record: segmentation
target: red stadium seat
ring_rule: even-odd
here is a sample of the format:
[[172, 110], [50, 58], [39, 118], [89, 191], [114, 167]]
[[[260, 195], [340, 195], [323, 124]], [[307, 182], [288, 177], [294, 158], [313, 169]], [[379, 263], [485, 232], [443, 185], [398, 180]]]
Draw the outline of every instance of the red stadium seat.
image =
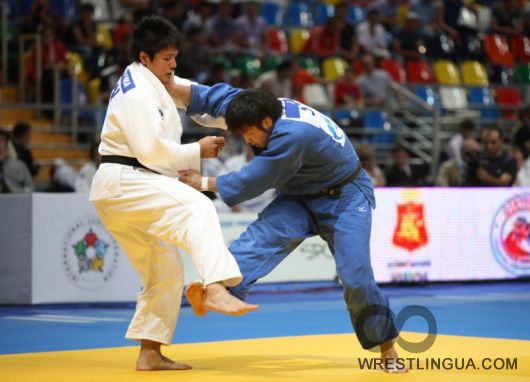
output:
[[432, 68], [427, 61], [409, 61], [406, 66], [407, 77], [409, 82], [412, 83], [431, 84], [436, 82]]
[[517, 119], [518, 107], [519, 109], [522, 103], [522, 98], [519, 90], [514, 88], [498, 88], [496, 91], [496, 100], [501, 110], [501, 115], [503, 119]]
[[267, 43], [268, 49], [278, 54], [283, 55], [288, 53], [289, 48], [286, 34], [284, 30], [272, 27], [267, 30]]
[[497, 65], [502, 65], [512, 67], [514, 63], [514, 57], [509, 47], [506, 37], [495, 34], [485, 36], [484, 44], [484, 48], [487, 56], [490, 60], [492, 64]]
[[405, 71], [400, 61], [389, 59], [384, 59], [379, 62], [379, 67], [384, 70], [390, 75], [392, 79], [398, 83], [402, 84], [406, 84], [406, 78]]
[[526, 63], [530, 63], [530, 38], [526, 36], [514, 36], [511, 41], [511, 49], [516, 59], [522, 62]]

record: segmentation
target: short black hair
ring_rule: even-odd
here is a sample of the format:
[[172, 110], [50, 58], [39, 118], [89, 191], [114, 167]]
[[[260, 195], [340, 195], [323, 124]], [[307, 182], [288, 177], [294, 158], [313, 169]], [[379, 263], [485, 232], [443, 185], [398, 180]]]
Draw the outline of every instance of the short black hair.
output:
[[29, 124], [25, 122], [18, 122], [14, 125], [12, 133], [15, 138], [19, 138], [29, 133], [31, 128]]
[[504, 139], [504, 135], [503, 130], [499, 127], [495, 125], [489, 125], [491, 126], [484, 127], [482, 130], [481, 135], [485, 133], [486, 132], [493, 131], [498, 133], [500, 140], [502, 140]]
[[470, 131], [473, 131], [475, 128], [475, 124], [473, 120], [469, 118], [465, 118], [467, 119], [462, 120], [459, 127], [462, 129]]
[[132, 48], [133, 61], [140, 62], [139, 56], [142, 51], [146, 53], [152, 60], [156, 53], [170, 46], [172, 46], [179, 49], [181, 40], [179, 31], [177, 29], [172, 23], [163, 17], [156, 15], [149, 15], [143, 17], [138, 24], [137, 24], [133, 33]]
[[283, 110], [282, 104], [274, 94], [262, 89], [249, 89], [243, 91], [236, 95], [229, 105], [225, 116], [225, 120], [229, 131], [240, 135], [244, 130], [250, 126], [256, 126], [260, 129], [263, 120], [269, 116], [274, 123], [281, 117]]

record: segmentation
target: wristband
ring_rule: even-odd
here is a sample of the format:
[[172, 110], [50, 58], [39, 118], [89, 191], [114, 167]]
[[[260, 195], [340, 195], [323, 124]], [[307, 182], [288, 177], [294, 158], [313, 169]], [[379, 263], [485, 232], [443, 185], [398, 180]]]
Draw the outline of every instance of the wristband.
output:
[[207, 177], [202, 177], [201, 182], [201, 191], [208, 191], [208, 182], [209, 178]]

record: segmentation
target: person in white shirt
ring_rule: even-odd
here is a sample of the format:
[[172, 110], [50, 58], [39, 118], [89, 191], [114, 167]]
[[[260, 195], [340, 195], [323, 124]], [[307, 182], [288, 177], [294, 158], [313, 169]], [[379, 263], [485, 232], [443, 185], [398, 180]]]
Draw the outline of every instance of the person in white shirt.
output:
[[140, 353], [136, 363], [136, 370], [158, 370], [162, 369], [183, 370], [192, 367], [171, 360], [161, 354], [161, 344], [171, 344], [180, 307], [184, 279], [182, 262], [175, 246], [182, 248], [189, 254], [195, 267], [203, 282], [195, 285], [206, 289], [204, 309], [196, 313], [203, 316], [209, 310], [232, 315], [239, 315], [257, 309], [257, 305], [247, 304], [229, 294], [225, 287], [238, 285], [243, 280], [238, 265], [224, 243], [218, 218], [212, 202], [204, 195], [178, 180], [178, 170], [199, 169], [201, 158], [217, 157], [224, 144], [224, 138], [208, 136], [192, 144], [181, 144], [182, 126], [177, 110], [178, 102], [171, 97], [167, 88], [176, 82], [190, 83], [174, 76], [179, 45], [179, 33], [170, 22], [159, 16], [145, 16], [136, 27], [133, 36], [132, 49], [134, 62], [127, 67], [112, 92], [102, 131], [99, 149], [101, 164], [93, 179], [89, 198], [94, 203], [101, 221], [122, 247], [143, 282], [144, 288], [138, 295], [136, 311], [125, 337], [140, 342]]
[[371, 8], [368, 12], [366, 19], [358, 24], [356, 32], [358, 42], [364, 53], [370, 53], [379, 58], [390, 57], [390, 53], [388, 49], [388, 42], [386, 36], [386, 32], [380, 21], [381, 19], [378, 9]]

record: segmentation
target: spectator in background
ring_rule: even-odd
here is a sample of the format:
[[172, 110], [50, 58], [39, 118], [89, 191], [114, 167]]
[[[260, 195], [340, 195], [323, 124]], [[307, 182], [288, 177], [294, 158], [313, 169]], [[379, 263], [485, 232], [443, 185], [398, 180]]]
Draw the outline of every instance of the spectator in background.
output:
[[424, 185], [426, 172], [424, 167], [410, 164], [410, 155], [407, 149], [402, 146], [398, 146], [393, 149], [392, 154], [393, 162], [392, 164], [385, 174], [388, 187], [414, 187]]
[[323, 26], [315, 26], [311, 31], [310, 38], [305, 50], [309, 54], [322, 58], [331, 57], [340, 55], [340, 47], [341, 23], [337, 17], [330, 17]]
[[519, 122], [516, 128], [512, 143], [517, 146], [521, 149], [524, 156], [524, 158], [528, 158], [530, 153], [530, 104], [525, 104], [519, 112]]
[[389, 57], [390, 53], [388, 49], [388, 45], [386, 36], [386, 32], [380, 21], [380, 16], [377, 9], [369, 10], [365, 20], [358, 24], [356, 32], [358, 42], [363, 53], [370, 53], [377, 57]]
[[3, 130], [0, 130], [0, 193], [18, 193], [31, 192], [33, 189], [33, 184], [31, 175], [23, 162], [19, 160], [13, 155], [9, 154], [9, 136], [7, 132]]
[[365, 106], [368, 107], [382, 107], [390, 99], [391, 93], [391, 87], [392, 79], [386, 71], [376, 68], [374, 56], [370, 54], [366, 54], [362, 57], [363, 73], [358, 78], [357, 83], [363, 97]]
[[323, 83], [322, 79], [312, 74], [307, 70], [299, 66], [298, 60], [295, 59], [292, 61], [293, 65], [293, 73], [291, 79], [291, 84], [292, 94], [291, 98], [303, 103], [305, 103], [304, 95], [304, 91], [306, 86], [312, 84]]
[[399, 28], [399, 22], [398, 18], [399, 14], [399, 9], [401, 4], [401, 0], [373, 0], [367, 7], [368, 12], [371, 9], [376, 9], [379, 13], [381, 17], [381, 22], [384, 26], [386, 30], [392, 33]]
[[466, 169], [469, 164], [477, 161], [480, 150], [480, 146], [477, 141], [471, 138], [466, 138], [461, 146], [461, 152], [458, 157], [454, 157], [443, 162], [439, 168], [435, 183], [436, 186], [447, 187], [458, 187], [463, 186]]
[[181, 48], [179, 50], [177, 70], [178, 76], [185, 78], [193, 79], [200, 82], [206, 78], [211, 61], [211, 57], [215, 55], [217, 52], [209, 43], [207, 34], [204, 28], [200, 26], [192, 26], [186, 31]]
[[191, 28], [200, 27], [206, 29], [206, 24], [212, 13], [212, 4], [206, 1], [202, 1], [195, 6], [193, 11], [188, 13], [187, 17], [182, 26], [183, 31], [186, 32]]
[[376, 162], [375, 157], [375, 152], [373, 146], [369, 145], [361, 145], [356, 148], [356, 150], [363, 168], [366, 170], [371, 180], [374, 187], [382, 187], [386, 185], [386, 181], [385, 176], [383, 172]]
[[[135, 24], [146, 14], [150, 13], [151, 9], [151, 0], [109, 0], [110, 2], [111, 19], [116, 20], [120, 20], [124, 14], [129, 13], [133, 15]], [[178, 2], [178, 0], [173, 1]]]
[[267, 51], [267, 29], [268, 27], [265, 19], [260, 14], [260, 5], [254, 1], [245, 2], [245, 12], [235, 20], [236, 32], [235, 41], [239, 48], [239, 52], [253, 55], [260, 58], [264, 57]]
[[256, 87], [264, 89], [274, 94], [278, 97], [291, 98], [292, 94], [291, 89], [291, 81], [294, 71], [293, 72], [294, 66], [292, 60], [283, 60], [275, 70], [269, 71], [262, 74], [256, 79]]
[[523, 163], [521, 167], [519, 168], [514, 186], [523, 187], [530, 187], [530, 155]]
[[518, 5], [516, 0], [502, 0], [492, 6], [491, 17], [491, 32], [507, 36], [513, 36], [522, 33], [522, 15], [523, 11], [522, 7]]
[[413, 60], [419, 60], [426, 52], [424, 37], [420, 30], [421, 26], [418, 14], [409, 11], [406, 15], [404, 27], [396, 31], [394, 37], [392, 44], [393, 51], [404, 59], [404, 61]]
[[24, 163], [33, 178], [37, 175], [40, 166], [35, 163], [33, 157], [32, 153], [29, 147], [29, 143], [31, 138], [31, 127], [29, 123], [23, 122], [17, 122], [13, 128], [13, 145], [18, 159]]
[[53, 32], [62, 32], [63, 22], [61, 17], [50, 5], [50, 0], [35, 0], [31, 6], [28, 12], [24, 17], [22, 21], [21, 30], [22, 33], [33, 34], [38, 33], [43, 28], [48, 25], [51, 25], [58, 29]]
[[459, 125], [458, 132], [453, 135], [450, 139], [446, 150], [447, 152], [447, 156], [451, 159], [456, 159], [459, 164], [462, 160], [461, 155], [461, 148], [463, 143], [465, 139], [472, 138], [475, 130], [475, 125], [472, 119], [464, 119]]
[[99, 142], [92, 144], [89, 150], [89, 160], [83, 164], [81, 168], [77, 171], [62, 158], [54, 160], [54, 167], [52, 173], [52, 180], [53, 182], [52, 191], [59, 192], [72, 192], [87, 193], [89, 192], [92, 181], [101, 161], [101, 157], [98, 151]]
[[348, 9], [349, 5], [346, 1], [341, 1], [335, 5], [335, 16], [338, 20], [340, 24], [340, 56], [349, 61], [354, 59], [358, 56], [359, 46], [356, 36], [355, 27], [353, 24], [348, 21]]
[[[31, 50], [29, 64], [27, 70], [28, 85], [31, 87], [37, 86], [37, 62], [40, 61], [42, 69], [41, 89], [42, 101], [46, 103], [52, 103], [54, 99], [55, 86], [54, 75], [54, 70], [59, 70], [59, 77], [67, 75], [66, 68], [67, 68], [66, 47], [62, 42], [56, 39], [52, 25], [45, 25], [42, 30], [41, 35], [42, 35], [41, 56], [37, 58], [37, 47], [33, 46]], [[50, 110], [46, 110], [42, 113], [47, 117], [51, 118], [54, 113]]]
[[69, 37], [67, 41], [69, 49], [78, 53], [82, 56], [85, 67], [88, 73], [93, 77], [97, 76], [98, 72], [98, 60], [100, 55], [104, 50], [103, 46], [97, 41], [97, 25], [94, 19], [94, 6], [90, 3], [83, 3], [80, 8], [80, 15], [78, 20], [70, 27]]
[[223, 0], [218, 3], [217, 12], [212, 15], [207, 21], [206, 28], [211, 43], [214, 47], [218, 47], [228, 54], [233, 54], [235, 51], [235, 46], [233, 41], [236, 33], [236, 23], [232, 16], [232, 3], [228, 0]]
[[465, 183], [466, 186], [479, 187], [490, 187], [494, 186], [509, 187], [514, 183], [517, 173], [517, 167], [516, 160], [503, 149], [503, 138], [502, 131], [497, 127], [489, 127], [482, 130], [481, 138], [483, 150], [476, 162], [468, 164]]
[[134, 18], [132, 13], [126, 12], [118, 21], [118, 25], [114, 28], [113, 33], [113, 41], [114, 45], [120, 44], [124, 35], [132, 36], [133, 31], [134, 27]]
[[204, 82], [205, 85], [212, 86], [218, 83], [223, 82], [228, 82], [228, 76], [227, 76], [225, 63], [220, 61], [214, 61], [211, 65], [208, 73]]
[[363, 96], [357, 84], [355, 74], [352, 68], [349, 66], [344, 75], [339, 78], [335, 85], [334, 90], [334, 103], [335, 107], [342, 107], [351, 108], [355, 109], [364, 107], [364, 101]]

